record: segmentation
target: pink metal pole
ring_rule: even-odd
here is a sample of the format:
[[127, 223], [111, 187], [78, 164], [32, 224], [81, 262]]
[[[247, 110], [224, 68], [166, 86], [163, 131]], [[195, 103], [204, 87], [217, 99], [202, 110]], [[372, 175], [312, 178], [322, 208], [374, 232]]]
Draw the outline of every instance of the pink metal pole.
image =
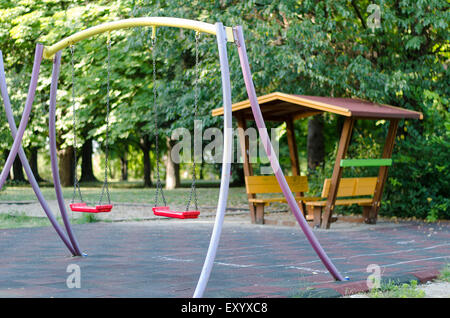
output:
[[268, 135], [264, 120], [263, 119], [253, 82], [245, 46], [242, 27], [238, 26], [234, 29], [235, 37], [237, 40], [238, 51], [240, 62], [247, 91], [255, 121], [258, 128], [261, 140], [271, 164], [273, 170], [284, 195], [290, 208], [311, 245], [325, 266], [333, 277], [337, 280], [344, 280], [344, 277], [342, 276], [324, 251], [304, 217], [289, 187], [282, 171]]
[[79, 247], [79, 245], [71, 227], [64, 200], [61, 186], [58, 165], [56, 142], [56, 131], [55, 120], [56, 110], [57, 90], [61, 59], [61, 50], [55, 54], [53, 62], [53, 68], [50, 92], [49, 113], [49, 140], [51, 164], [54, 186], [59, 207], [66, 230], [75, 252], [75, 256], [82, 256], [82, 253]]
[[[22, 147], [19, 147], [18, 154], [28, 178], [29, 181], [43, 209], [52, 225], [66, 246], [73, 255], [75, 255], [73, 248], [66, 234], [60, 226], [50, 208], [44, 198], [37, 182], [32, 171], [24, 151]], [[4, 104], [4, 108], [11, 132], [13, 138], [15, 138], [17, 134], [17, 129], [12, 110], [7, 88], [6, 80], [5, 76], [3, 58], [1, 50], [0, 51], [0, 89]]]
[[37, 44], [36, 46], [34, 62], [30, 84], [24, 110], [22, 116], [17, 133], [3, 169], [0, 178], [0, 190], [4, 184], [19, 150], [23, 136], [25, 130], [29, 119], [37, 85], [40, 68], [43, 52], [44, 46], [41, 44]]

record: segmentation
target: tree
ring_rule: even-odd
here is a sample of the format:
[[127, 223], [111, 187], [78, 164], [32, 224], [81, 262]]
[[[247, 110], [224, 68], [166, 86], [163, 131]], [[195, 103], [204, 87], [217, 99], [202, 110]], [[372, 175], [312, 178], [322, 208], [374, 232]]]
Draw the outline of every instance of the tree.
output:
[[150, 187], [152, 186], [151, 175], [151, 169], [152, 171], [151, 164], [150, 153], [151, 145], [150, 138], [148, 134], [146, 134], [141, 137], [140, 142], [140, 146], [143, 152], [143, 156], [144, 176], [144, 187]]
[[24, 173], [23, 171], [23, 167], [19, 157], [17, 156], [13, 163], [13, 181], [18, 182], [20, 183], [25, 181]]
[[319, 166], [323, 165], [324, 161], [325, 154], [324, 133], [324, 124], [322, 116], [314, 116], [308, 120], [307, 151], [308, 159], [307, 161], [309, 170], [314, 170]]
[[[122, 13], [126, 11], [129, 4], [125, 1], [120, 3], [116, 6], [110, 6], [110, 1], [99, 1], [94, 4], [88, 4], [83, 1], [43, 1], [23, 2], [18, 5], [15, 1], [2, 1], [0, 19], [0, 41], [2, 50], [9, 53], [6, 60], [6, 68], [11, 69], [13, 65], [15, 71], [30, 74], [35, 43], [40, 42], [46, 44], [53, 43], [81, 28], [119, 17]], [[94, 40], [88, 43], [84, 42], [77, 44], [76, 63], [76, 68], [80, 73], [87, 74], [85, 80], [77, 83], [77, 108], [83, 110], [88, 105], [95, 108], [81, 113], [77, 133], [84, 132], [89, 138], [95, 136], [100, 125], [98, 123], [86, 131], [85, 125], [90, 125], [93, 118], [99, 118], [98, 114], [104, 114], [104, 110], [100, 102], [102, 94], [98, 94], [98, 75], [104, 63], [95, 63], [96, 49], [104, 44]], [[61, 110], [57, 112], [57, 123], [58, 153], [65, 157], [74, 151], [64, 149], [72, 147], [73, 137], [70, 133], [72, 129], [70, 124], [72, 118], [67, 106], [71, 104], [71, 70], [63, 65], [59, 81], [58, 104]], [[41, 139], [45, 134], [26, 134], [23, 142], [24, 148], [31, 142], [35, 146], [41, 147], [45, 144], [33, 142], [34, 135]], [[45, 132], [41, 127], [46, 122], [39, 120], [31, 120], [27, 131], [34, 131]], [[60, 171], [71, 171], [70, 160], [59, 157]], [[41, 78], [50, 75], [51, 64], [44, 61], [41, 67]], [[35, 109], [38, 113], [45, 108], [45, 104], [40, 105], [35, 103]], [[87, 66], [93, 66], [91, 72], [86, 72]], [[41, 83], [37, 91], [42, 91], [43, 87]], [[84, 93], [97, 90], [97, 93], [87, 94]], [[12, 95], [12, 99], [18, 95], [15, 91]], [[63, 63], [66, 56], [67, 49], [63, 55]], [[85, 145], [85, 149], [89, 150], [89, 145]], [[26, 86], [14, 86], [18, 92], [17, 88]]]
[[128, 158], [129, 148], [127, 143], [126, 141], [124, 142], [125, 146], [123, 150], [119, 156], [120, 157], [121, 167], [121, 181], [128, 181]]
[[[418, 161], [416, 145], [421, 145], [427, 154], [440, 153], [446, 154], [448, 142], [449, 112], [448, 27], [449, 15], [448, 4], [445, 0], [415, 1], [342, 1], [285, 0], [267, 1], [203, 1], [192, 5], [180, 0], [153, 1], [143, 0], [99, 1], [95, 2], [43, 0], [29, 2], [0, 0], [0, 47], [4, 54], [11, 97], [14, 102], [16, 121], [20, 117], [28, 81], [36, 41], [49, 45], [77, 31], [106, 21], [137, 16], [169, 16], [199, 20], [212, 23], [220, 21], [229, 26], [243, 25], [257, 95], [278, 91], [297, 94], [343, 97], [356, 97], [424, 112], [424, 121], [401, 122], [396, 150], [399, 159], [386, 186], [386, 208], [393, 211], [404, 209], [402, 201], [413, 202], [419, 191], [409, 183], [413, 174], [418, 184], [427, 184], [416, 204], [418, 213], [432, 217], [445, 215], [449, 204], [445, 172], [450, 170], [447, 162], [428, 161], [433, 167], [424, 174], [412, 170], [408, 163]], [[112, 32], [111, 67], [111, 125], [109, 145], [117, 150], [125, 140], [132, 147], [146, 153], [144, 179], [151, 181], [152, 166], [150, 161], [155, 155], [155, 117], [158, 123], [158, 137], [164, 141], [175, 128], [184, 127], [192, 131], [195, 69], [195, 31], [157, 27], [156, 65], [153, 69], [150, 37], [152, 28], [137, 28]], [[106, 131], [105, 119], [107, 63], [106, 33], [97, 37], [77, 43], [75, 51], [76, 98], [75, 102], [79, 120], [75, 131], [81, 140], [76, 150], [80, 152], [84, 140], [96, 140], [104, 151]], [[200, 73], [199, 78], [199, 116], [203, 121], [203, 128], [221, 126], [222, 118], [210, 117], [210, 110], [222, 104], [220, 71], [217, 56], [217, 45], [213, 36], [201, 34], [199, 44]], [[71, 173], [69, 155], [73, 150], [70, 53], [64, 50], [58, 95], [57, 132], [60, 171]], [[323, 139], [325, 158], [332, 157], [338, 138], [339, 118], [323, 115], [320, 120], [313, 118], [310, 123], [309, 146], [310, 168], [322, 161], [321, 134]], [[34, 104], [33, 115], [23, 141], [26, 150], [45, 147], [47, 130], [45, 118], [46, 102]], [[234, 103], [247, 98], [236, 49], [230, 49], [229, 57]], [[5, 152], [12, 143], [5, 120], [0, 116], [0, 149]], [[371, 28], [369, 6], [378, 5], [381, 21], [375, 28]], [[49, 78], [52, 63], [45, 61], [41, 68], [41, 78]], [[296, 135], [308, 135], [308, 125], [296, 123]], [[48, 97], [48, 82], [40, 81], [38, 91]], [[379, 121], [382, 129], [369, 138], [378, 138], [386, 132], [386, 125]], [[159, 156], [169, 151], [170, 145], [160, 142]], [[25, 79], [13, 84], [14, 74], [27, 74]], [[157, 113], [153, 107], [153, 88], [157, 91]], [[432, 185], [426, 183], [425, 175], [437, 182]], [[286, 145], [280, 144], [280, 153], [286, 153]], [[122, 158], [119, 151], [110, 153], [117, 158]], [[140, 141], [146, 139], [146, 147], [140, 147]], [[330, 168], [327, 159], [323, 170]], [[363, 123], [362, 130], [371, 126]], [[439, 171], [443, 176], [436, 175], [433, 171]], [[154, 70], [157, 81], [152, 80]]]
[[81, 177], [79, 181], [82, 182], [98, 182], [98, 181], [95, 176], [93, 170], [92, 160], [93, 150], [93, 138], [88, 138], [90, 139], [86, 139], [81, 148]]
[[60, 175], [60, 181], [62, 186], [72, 186], [74, 181], [74, 150], [73, 146], [68, 146], [64, 148], [59, 147], [59, 150], [57, 150], [58, 160], [58, 167]]
[[41, 182], [44, 181], [41, 177], [39, 173], [38, 162], [38, 152], [39, 148], [37, 147], [30, 147], [28, 153], [29, 153], [29, 157], [28, 155], [31, 170], [37, 181], [37, 182]]
[[165, 188], [169, 190], [171, 190], [179, 187], [180, 185], [180, 164], [174, 161], [171, 154], [174, 145], [174, 141], [169, 138], [166, 138], [167, 150], [168, 148], [166, 159], [166, 181]]

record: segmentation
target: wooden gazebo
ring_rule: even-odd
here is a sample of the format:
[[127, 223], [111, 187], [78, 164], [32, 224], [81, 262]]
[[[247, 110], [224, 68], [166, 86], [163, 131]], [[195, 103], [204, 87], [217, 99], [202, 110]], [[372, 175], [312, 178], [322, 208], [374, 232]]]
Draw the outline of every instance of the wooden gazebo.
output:
[[[329, 228], [331, 222], [333, 209], [337, 203], [345, 205], [364, 202], [363, 201], [341, 200], [336, 201], [340, 196], [365, 195], [372, 194], [371, 199], [361, 204], [364, 208], [364, 218], [367, 223], [375, 223], [390, 162], [399, 120], [404, 119], [422, 119], [423, 115], [418, 112], [388, 105], [374, 103], [356, 98], [338, 98], [287, 94], [278, 92], [258, 97], [258, 102], [265, 121], [285, 122], [293, 176], [300, 176], [300, 171], [298, 154], [294, 131], [294, 120], [308, 117], [327, 112], [343, 116], [345, 120], [342, 130], [332, 177], [324, 185], [323, 200], [318, 202], [316, 197], [309, 204], [307, 198], [298, 197], [302, 204], [306, 203], [314, 209], [314, 224], [319, 225], [323, 228]], [[381, 159], [345, 159], [355, 121], [360, 119], [369, 120], [375, 120], [384, 119], [390, 122], [388, 131]], [[250, 101], [246, 100], [232, 105], [232, 111], [240, 130], [239, 137], [243, 157], [244, 171], [252, 221], [258, 223], [264, 223], [263, 215], [255, 215], [258, 205], [267, 204], [262, 200], [257, 200], [255, 194], [249, 191], [249, 177], [253, 176], [253, 171], [248, 157], [249, 139], [242, 132], [247, 129], [247, 121], [253, 120], [253, 116]], [[340, 187], [342, 171], [345, 166], [379, 166], [378, 176], [373, 178], [373, 188], [372, 192], [355, 191], [356, 188], [365, 188], [360, 179], [348, 180]], [[212, 110], [212, 116], [223, 116], [223, 107]], [[346, 191], [351, 186], [353, 190]], [[320, 214], [323, 206], [324, 213]], [[372, 180], [363, 180], [367, 182]]]

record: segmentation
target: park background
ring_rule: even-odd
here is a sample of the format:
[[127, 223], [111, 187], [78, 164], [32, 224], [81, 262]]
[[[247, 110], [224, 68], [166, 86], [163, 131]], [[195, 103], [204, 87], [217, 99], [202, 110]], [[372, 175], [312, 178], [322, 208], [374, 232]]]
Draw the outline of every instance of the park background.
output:
[[[134, 17], [155, 16], [171, 16], [213, 23], [219, 21], [228, 26], [243, 25], [257, 95], [280, 91], [285, 93], [339, 97], [356, 97], [422, 112], [423, 120], [401, 121], [380, 212], [381, 216], [414, 217], [431, 221], [450, 218], [450, 169], [449, 69], [449, 5], [447, 1], [190, 1], [8, 1], [0, 0], [0, 48], [3, 52], [10, 96], [17, 123], [20, 119], [26, 97], [36, 43], [51, 44], [80, 30], [105, 22]], [[109, 172], [113, 201], [152, 203], [156, 172], [154, 134], [152, 64], [150, 45], [151, 27], [112, 32], [111, 65], [110, 163]], [[69, 198], [73, 184], [73, 157], [77, 150], [79, 177], [82, 185], [93, 198], [100, 191], [105, 159], [107, 49], [105, 35], [76, 44], [74, 56], [76, 77], [77, 131], [78, 147], [74, 150], [73, 141], [70, 50], [64, 50], [58, 95], [57, 118], [58, 156], [62, 183]], [[168, 28], [158, 28], [156, 69], [159, 111], [161, 174], [168, 188], [175, 188], [171, 199], [181, 200], [180, 191], [189, 191], [191, 163], [175, 164], [168, 155], [175, 142], [168, 139], [174, 129], [193, 127], [193, 114], [195, 66], [195, 33]], [[311, 194], [319, 194], [323, 179], [331, 175], [343, 118], [327, 114], [294, 122], [302, 173], [309, 175]], [[43, 186], [50, 185], [51, 176], [48, 149], [48, 109], [51, 63], [43, 63], [32, 115], [22, 143], [35, 175]], [[205, 127], [222, 127], [222, 117], [211, 117], [211, 110], [221, 106], [220, 74], [215, 37], [201, 36], [199, 45], [200, 73], [199, 115]], [[366, 121], [356, 125], [348, 155], [352, 158], [379, 158], [388, 124], [383, 121]], [[220, 177], [220, 164], [197, 163], [196, 175], [200, 192], [199, 203], [216, 204], [211, 198]], [[0, 199], [5, 201], [32, 199], [32, 192], [28, 188], [20, 161], [16, 159], [5, 191], [0, 192]], [[247, 98], [237, 54], [229, 51], [233, 103]], [[242, 164], [232, 164], [232, 190], [229, 202], [246, 202]], [[0, 166], [6, 160], [12, 141], [5, 115], [0, 112]], [[288, 175], [290, 167], [285, 127], [268, 124], [269, 128], [279, 128], [280, 162]], [[344, 176], [373, 176], [378, 172], [374, 168], [354, 167], [346, 170]], [[375, 23], [373, 11], [367, 9], [371, 4], [379, 5], [380, 21]], [[356, 212], [347, 207], [342, 213]], [[44, 192], [47, 196], [52, 190], [48, 188]]]

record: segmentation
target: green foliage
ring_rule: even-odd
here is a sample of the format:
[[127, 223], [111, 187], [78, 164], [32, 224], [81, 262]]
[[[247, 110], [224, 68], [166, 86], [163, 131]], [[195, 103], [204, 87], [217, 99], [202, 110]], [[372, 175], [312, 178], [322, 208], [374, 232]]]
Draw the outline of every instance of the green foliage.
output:
[[450, 282], [450, 264], [446, 264], [442, 270], [441, 270], [439, 275], [437, 279], [440, 281]]
[[[0, 0], [0, 47], [4, 56], [9, 89], [17, 122], [22, 111], [36, 43], [51, 44], [82, 29], [108, 21], [141, 16], [168, 16], [192, 19], [213, 23], [220, 21], [229, 26], [243, 25], [256, 92], [263, 95], [274, 91], [298, 94], [343, 97], [357, 97], [419, 111], [425, 115], [423, 121], [401, 122], [393, 160], [383, 198], [381, 215], [414, 216], [429, 219], [449, 218], [449, 141], [450, 121], [448, 113], [449, 79], [449, 47], [448, 24], [450, 13], [448, 2], [444, 0], [416, 1], [336, 1], [293, 0], [203, 1], [188, 2], [177, 0], [63, 1], [49, 0], [27, 1]], [[142, 139], [149, 138], [154, 145], [154, 117], [159, 121], [161, 141], [177, 127], [193, 128], [193, 112], [195, 68], [195, 32], [170, 28], [157, 28], [156, 83], [152, 81], [153, 70], [149, 38], [151, 28], [136, 28], [111, 32], [111, 131], [110, 138], [111, 160], [117, 160], [127, 146], [130, 151], [130, 172], [139, 178], [142, 174]], [[76, 94], [75, 99], [78, 117], [77, 135], [80, 147], [87, 138], [93, 137], [99, 144], [99, 153], [105, 149], [106, 61], [106, 34], [76, 44], [74, 57]], [[222, 104], [220, 75], [215, 37], [201, 35], [199, 43], [199, 115], [205, 128], [216, 126], [221, 128], [222, 118], [210, 116], [211, 110]], [[41, 68], [41, 77], [31, 119], [23, 141], [24, 147], [46, 148], [47, 138], [47, 104], [51, 63], [44, 61]], [[73, 145], [70, 53], [68, 49], [63, 52], [63, 61], [58, 90], [57, 132], [58, 147], [62, 149]], [[350, 158], [379, 158], [387, 127], [386, 123], [364, 122], [357, 127], [349, 152]], [[311, 173], [311, 192], [320, 193], [324, 178], [330, 177], [341, 125], [339, 117], [324, 115], [327, 159], [324, 166]], [[230, 68], [234, 103], [247, 98], [237, 52], [229, 45]], [[3, 154], [12, 144], [5, 116], [0, 114], [0, 149]], [[295, 123], [299, 152], [305, 157], [307, 126], [305, 120]], [[380, 5], [381, 22], [378, 28], [368, 28], [368, 4]], [[290, 164], [285, 136], [280, 136], [280, 163], [287, 171]], [[344, 176], [369, 176], [378, 174], [376, 169], [358, 168], [344, 169]], [[156, 85], [158, 114], [153, 112], [153, 89]], [[238, 176], [241, 167], [233, 164], [233, 176]], [[165, 142], [161, 142], [161, 154], [165, 151]], [[306, 171], [305, 160], [301, 160], [302, 170]], [[210, 171], [220, 171], [216, 166], [210, 166]], [[152, 161], [155, 149], [152, 145]], [[0, 156], [0, 164], [6, 159]]]
[[450, 143], [448, 138], [439, 139], [435, 138], [426, 139], [419, 136], [417, 132], [411, 132], [409, 137], [399, 142], [395, 156], [393, 157], [394, 163], [390, 173], [381, 211], [383, 215], [403, 217], [418, 217], [433, 221], [450, 218], [450, 199], [448, 195], [450, 190], [450, 165], [448, 161], [450, 157]]

